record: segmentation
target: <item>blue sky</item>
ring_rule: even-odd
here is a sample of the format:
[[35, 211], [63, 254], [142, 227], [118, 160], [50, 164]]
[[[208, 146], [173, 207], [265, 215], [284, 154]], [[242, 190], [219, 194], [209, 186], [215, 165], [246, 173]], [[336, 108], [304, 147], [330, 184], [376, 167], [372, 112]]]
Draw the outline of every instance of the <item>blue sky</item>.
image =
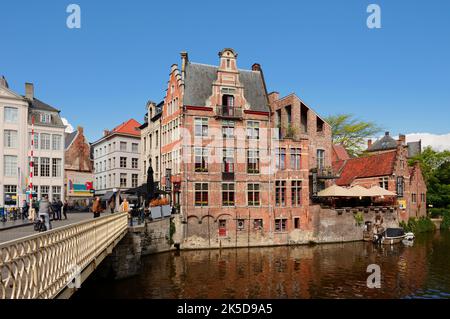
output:
[[[110, 128], [132, 117], [142, 122], [147, 99], [158, 101], [163, 99], [171, 64], [180, 62], [179, 52], [187, 50], [192, 61], [210, 64], [218, 64], [218, 53], [223, 47], [233, 47], [238, 53], [238, 67], [249, 68], [255, 61], [262, 65], [269, 91], [277, 90], [283, 95], [295, 92], [311, 107], [321, 114], [352, 113], [365, 120], [373, 120], [393, 134], [425, 132], [435, 134], [450, 134], [450, 0], [413, 1], [347, 0], [285, 1], [141, 1], [59, 0], [27, 1], [2, 1], [0, 13], [1, 28], [0, 73], [6, 76], [10, 86], [15, 92], [24, 93], [24, 82], [34, 82], [36, 96], [62, 110], [62, 114], [73, 126], [82, 125], [91, 142], [100, 137], [104, 128]], [[71, 2], [81, 6], [81, 30], [66, 28], [66, 8]], [[368, 29], [366, 8], [371, 3], [380, 4], [382, 12], [382, 29]]]

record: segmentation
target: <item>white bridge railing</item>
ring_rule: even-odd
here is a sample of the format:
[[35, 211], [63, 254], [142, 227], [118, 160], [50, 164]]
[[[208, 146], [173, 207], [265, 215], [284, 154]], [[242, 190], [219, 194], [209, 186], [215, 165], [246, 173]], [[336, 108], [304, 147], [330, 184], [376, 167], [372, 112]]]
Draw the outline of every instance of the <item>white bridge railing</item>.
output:
[[82, 222], [35, 235], [0, 244], [0, 299], [47, 299], [54, 298], [69, 285], [71, 284], [74, 278], [78, 275], [101, 254], [126, 232], [128, 218], [127, 213], [118, 213], [112, 215]]

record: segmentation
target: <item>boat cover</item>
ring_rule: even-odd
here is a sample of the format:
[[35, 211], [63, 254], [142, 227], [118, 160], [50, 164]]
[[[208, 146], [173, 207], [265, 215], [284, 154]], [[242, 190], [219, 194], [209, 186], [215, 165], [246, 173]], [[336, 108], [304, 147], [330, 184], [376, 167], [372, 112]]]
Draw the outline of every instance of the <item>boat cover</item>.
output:
[[397, 237], [404, 236], [405, 234], [404, 230], [401, 228], [387, 228], [386, 231], [385, 236], [388, 237]]

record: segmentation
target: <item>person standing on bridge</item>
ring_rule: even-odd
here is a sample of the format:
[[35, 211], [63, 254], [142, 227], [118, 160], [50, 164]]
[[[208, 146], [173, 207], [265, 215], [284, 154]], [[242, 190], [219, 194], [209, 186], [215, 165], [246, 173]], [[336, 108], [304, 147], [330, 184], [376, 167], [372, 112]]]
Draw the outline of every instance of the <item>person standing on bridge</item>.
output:
[[100, 199], [101, 198], [97, 197], [96, 198], [94, 202], [92, 207], [92, 211], [94, 214], [94, 218], [96, 218], [100, 217], [100, 212], [101, 214], [102, 210]]
[[51, 208], [51, 204], [48, 200], [48, 195], [45, 195], [42, 199], [39, 204], [39, 217], [43, 217], [45, 221], [45, 225], [47, 230], [51, 230], [52, 228], [50, 221], [50, 217], [49, 215]]

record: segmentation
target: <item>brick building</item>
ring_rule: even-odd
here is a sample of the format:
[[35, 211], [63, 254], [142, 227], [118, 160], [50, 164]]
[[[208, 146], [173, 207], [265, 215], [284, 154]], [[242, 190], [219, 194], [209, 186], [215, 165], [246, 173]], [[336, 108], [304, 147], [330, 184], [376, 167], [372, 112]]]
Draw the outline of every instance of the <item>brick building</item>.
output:
[[408, 165], [408, 160], [411, 154], [417, 154], [416, 143], [405, 144], [405, 135], [400, 135], [399, 140], [393, 139], [387, 131], [385, 136], [374, 143], [369, 139], [366, 155], [358, 158], [345, 159], [339, 158], [333, 164], [333, 168], [339, 177], [336, 181], [336, 184], [342, 186], [349, 186], [360, 185], [369, 188], [373, 186], [378, 185], [397, 194], [397, 198], [396, 203], [399, 207], [399, 213], [401, 220], [407, 220], [411, 217], [418, 217], [426, 215], [426, 185], [421, 172], [420, 166], [417, 162], [412, 166]]
[[65, 134], [65, 164], [64, 171], [65, 185], [66, 199], [71, 206], [75, 205], [84, 206], [88, 205], [89, 201], [92, 197], [91, 189], [93, 189], [93, 182], [94, 178], [93, 173], [93, 162], [90, 153], [90, 146], [84, 135], [84, 131], [82, 127], [78, 127], [76, 131]]
[[259, 64], [254, 64], [250, 70], [239, 69], [237, 65], [237, 53], [232, 49], [224, 49], [219, 54], [219, 66], [214, 66], [190, 62], [187, 53], [182, 53], [181, 69], [176, 65], [172, 65], [161, 115], [161, 185], [172, 193], [171, 201], [180, 211], [183, 221], [183, 236], [186, 246], [195, 246], [197, 239], [203, 247], [260, 245], [269, 244], [286, 244], [293, 238], [300, 237], [303, 230], [312, 231], [312, 219], [309, 214], [310, 190], [317, 191], [326, 186], [324, 182], [332, 177], [332, 147], [330, 126], [294, 94], [280, 99], [277, 92], [268, 95], [263, 73]]

